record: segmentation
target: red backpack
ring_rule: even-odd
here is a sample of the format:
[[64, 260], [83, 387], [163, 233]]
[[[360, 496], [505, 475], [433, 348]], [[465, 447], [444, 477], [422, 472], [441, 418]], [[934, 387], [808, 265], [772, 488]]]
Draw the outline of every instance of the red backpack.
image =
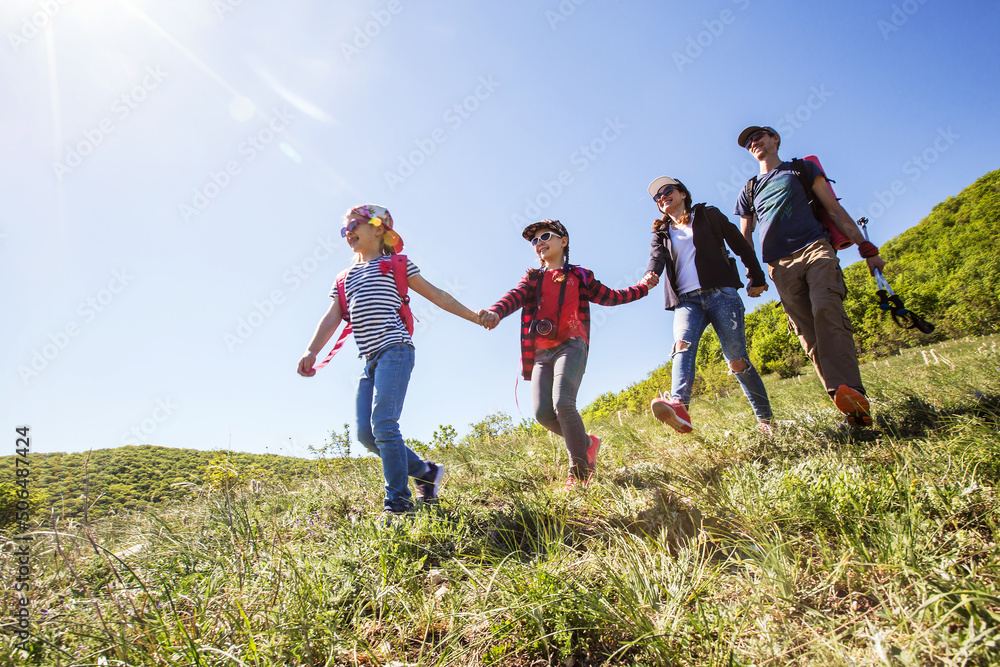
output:
[[[407, 267], [407, 259], [405, 255], [394, 254], [390, 256], [388, 261], [380, 261], [380, 269], [383, 274], [392, 271], [393, 275], [401, 300], [399, 315], [407, 330], [408, 334], [412, 336], [414, 328], [414, 319], [409, 305]], [[327, 357], [321, 362], [315, 366], [315, 370], [319, 370], [328, 364], [337, 353], [353, 330], [350, 320], [346, 296], [346, 276], [349, 269], [345, 269], [336, 276], [336, 286], [338, 302], [340, 306], [343, 318], [347, 323]]]

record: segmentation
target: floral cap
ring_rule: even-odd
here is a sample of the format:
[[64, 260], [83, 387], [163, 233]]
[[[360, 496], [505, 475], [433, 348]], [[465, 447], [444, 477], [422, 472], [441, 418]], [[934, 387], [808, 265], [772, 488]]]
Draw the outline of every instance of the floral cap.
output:
[[568, 240], [569, 236], [568, 232], [564, 225], [558, 220], [546, 219], [529, 225], [523, 230], [522, 235], [525, 240], [531, 241], [536, 233], [541, 229], [548, 229], [554, 232], [558, 235]]
[[366, 204], [354, 207], [345, 214], [345, 218], [353, 215], [368, 218], [369, 223], [376, 227], [381, 226], [384, 228], [384, 239], [386, 243], [392, 250], [396, 254], [402, 252], [404, 246], [403, 241], [399, 234], [393, 230], [393, 220], [388, 210], [382, 206], [371, 204]]

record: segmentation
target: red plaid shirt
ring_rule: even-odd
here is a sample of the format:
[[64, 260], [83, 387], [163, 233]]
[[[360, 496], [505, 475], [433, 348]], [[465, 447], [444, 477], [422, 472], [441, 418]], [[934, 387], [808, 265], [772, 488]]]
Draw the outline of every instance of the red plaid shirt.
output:
[[[540, 269], [530, 269], [517, 285], [488, 309], [503, 318], [520, 308], [522, 310], [520, 339], [521, 347], [522, 375], [524, 379], [530, 380], [534, 363], [535, 353], [534, 335], [530, 329], [537, 307], [537, 299], [539, 283], [543, 274]], [[590, 301], [607, 307], [631, 302], [648, 295], [648, 287], [639, 285], [620, 290], [608, 288], [595, 278], [593, 272], [578, 266], [569, 265], [569, 269], [578, 273], [580, 277], [580, 287], [578, 315], [589, 340], [590, 334]]]

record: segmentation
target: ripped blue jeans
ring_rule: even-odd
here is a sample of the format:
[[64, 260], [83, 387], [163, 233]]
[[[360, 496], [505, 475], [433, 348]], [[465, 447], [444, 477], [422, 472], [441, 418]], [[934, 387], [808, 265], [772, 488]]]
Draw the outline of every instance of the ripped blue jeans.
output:
[[744, 305], [736, 289], [731, 287], [696, 290], [679, 296], [680, 303], [674, 310], [673, 330], [675, 341], [672, 354], [672, 398], [680, 400], [685, 406], [689, 405], [695, 376], [697, 347], [706, 327], [712, 325], [720, 341], [723, 354], [745, 393], [758, 420], [770, 422], [773, 417], [767, 393], [759, 374], [748, 358], [745, 334]]

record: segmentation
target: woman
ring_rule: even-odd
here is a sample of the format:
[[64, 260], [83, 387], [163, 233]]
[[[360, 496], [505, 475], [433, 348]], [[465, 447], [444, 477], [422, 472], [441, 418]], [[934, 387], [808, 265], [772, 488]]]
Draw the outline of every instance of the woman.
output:
[[734, 224], [716, 208], [700, 203], [692, 206], [692, 198], [686, 187], [678, 180], [664, 176], [653, 180], [648, 189], [663, 216], [654, 222], [650, 256], [646, 277], [653, 286], [666, 268], [667, 278], [664, 282], [666, 309], [675, 311], [671, 399], [657, 398], [650, 405], [655, 417], [682, 434], [690, 432], [692, 427], [688, 411], [695, 373], [697, 347], [705, 328], [711, 324], [719, 338], [724, 356], [741, 385], [766, 436], [771, 436], [772, 412], [764, 385], [757, 371], [749, 360], [745, 339], [744, 307], [737, 290], [742, 286], [734, 260], [727, 251], [726, 244], [739, 256], [747, 269], [749, 297], [759, 297], [767, 288], [766, 279], [753, 249]]

